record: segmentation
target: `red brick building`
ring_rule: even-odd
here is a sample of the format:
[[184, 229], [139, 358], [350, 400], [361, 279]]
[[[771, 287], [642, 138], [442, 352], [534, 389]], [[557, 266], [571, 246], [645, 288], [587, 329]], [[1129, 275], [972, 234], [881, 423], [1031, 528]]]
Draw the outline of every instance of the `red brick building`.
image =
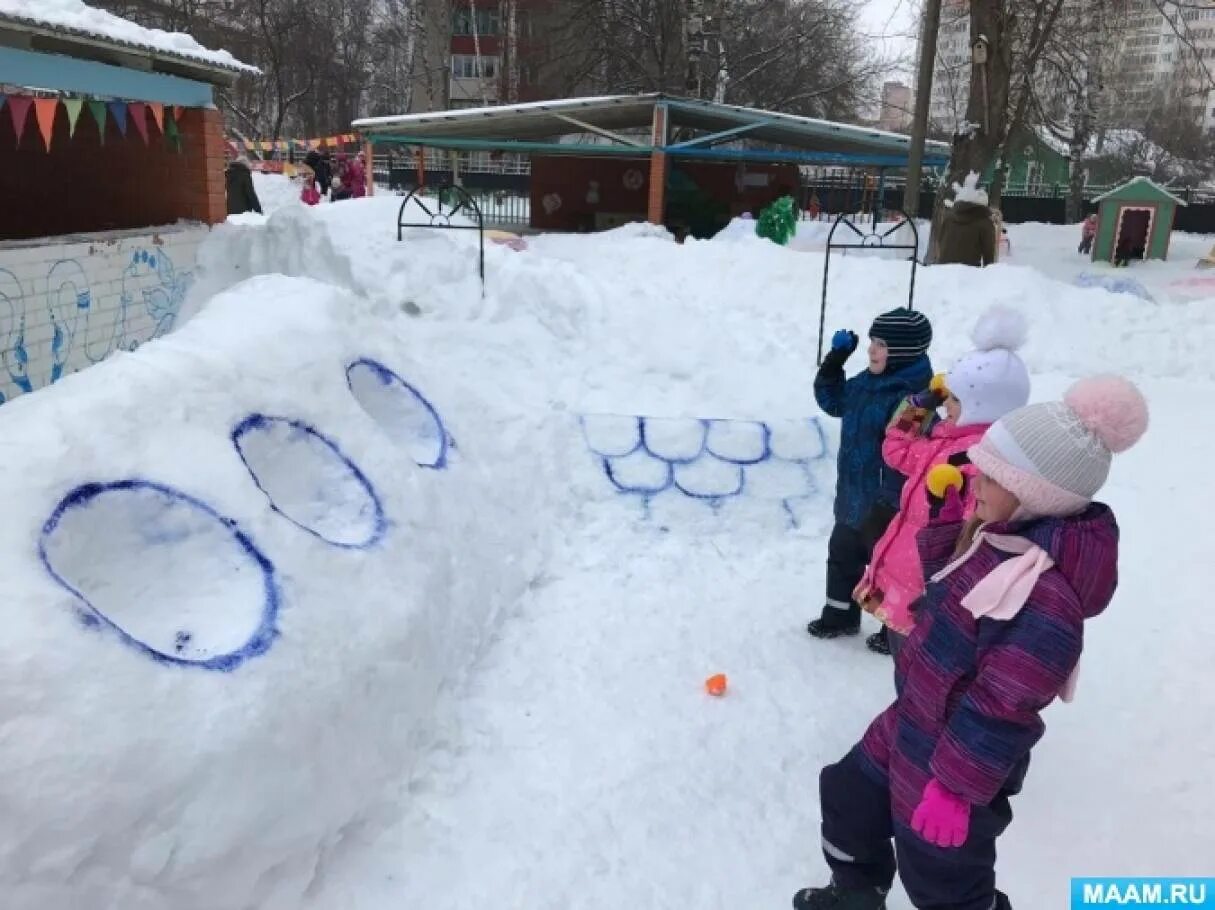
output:
[[225, 53], [210, 51], [183, 36], [154, 31], [89, 7], [87, 18], [71, 8], [50, 4], [0, 12], [0, 233], [0, 403], [55, 382], [118, 351], [129, 351], [171, 330], [193, 281], [198, 249], [212, 225], [227, 217], [222, 119], [214, 103], [214, 90], [250, 70]]

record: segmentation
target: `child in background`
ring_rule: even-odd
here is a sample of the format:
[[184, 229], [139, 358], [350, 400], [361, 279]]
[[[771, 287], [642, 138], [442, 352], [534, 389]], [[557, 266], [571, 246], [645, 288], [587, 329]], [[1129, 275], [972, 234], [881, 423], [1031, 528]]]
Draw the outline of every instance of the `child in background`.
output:
[[[997, 418], [1029, 402], [1030, 380], [1025, 366], [1015, 352], [1024, 344], [1027, 328], [1023, 315], [1009, 309], [995, 306], [979, 319], [971, 336], [976, 349], [959, 360], [947, 377], [936, 377], [929, 389], [908, 399], [888, 428], [882, 451], [886, 464], [906, 477], [899, 511], [874, 548], [871, 562], [854, 596], [861, 607], [881, 620], [885, 628], [866, 639], [869, 649], [887, 655], [900, 646], [914, 624], [910, 606], [923, 594], [924, 581], [915, 537], [928, 521], [928, 505], [921, 492], [930, 468], [947, 462], [973, 474], [966, 452]], [[936, 409], [944, 404], [948, 418], [938, 421]], [[963, 502], [968, 516], [973, 512], [973, 497]]]
[[300, 168], [301, 179], [303, 186], [300, 198], [305, 205], [314, 206], [320, 202], [321, 196], [316, 184], [316, 175], [310, 166], [305, 165]]
[[842, 329], [832, 338], [832, 348], [823, 361], [814, 384], [816, 401], [825, 414], [842, 419], [837, 469], [837, 487], [834, 510], [835, 524], [828, 546], [826, 602], [819, 617], [808, 624], [807, 631], [819, 639], [859, 633], [861, 607], [851, 598], [868, 562], [872, 548], [896, 512], [904, 478], [882, 462], [881, 447], [887, 425], [897, 406], [906, 396], [926, 387], [933, 374], [927, 351], [932, 338], [931, 324], [923, 314], [903, 307], [880, 315], [871, 326], [867, 370], [848, 380], [843, 367], [860, 342], [856, 334]]
[[1082, 224], [1082, 239], [1079, 247], [1078, 252], [1082, 254], [1090, 254], [1096, 236], [1098, 225], [1098, 217], [1095, 213], [1089, 215]]
[[1140, 392], [1124, 378], [1104, 377], [1076, 382], [1061, 401], [1024, 406], [997, 421], [968, 453], [976, 470], [976, 517], [983, 523], [964, 522], [963, 496], [956, 487], [932, 500], [933, 521], [920, 535], [920, 553], [929, 583], [912, 634], [896, 660], [898, 697], [869, 727], [859, 745], [820, 774], [823, 850], [833, 878], [826, 888], [806, 888], [793, 897], [794, 910], [882, 910], [897, 869], [913, 907], [956, 910], [1012, 910], [1008, 897], [996, 889], [996, 840], [1012, 820], [1009, 798], [1021, 790], [1032, 749], [1045, 731], [1039, 713], [1058, 697], [1070, 701], [1083, 642], [1083, 624], [1109, 606], [1117, 581], [1118, 526], [1109, 507], [1092, 501], [1107, 479], [1113, 455], [1132, 447], [1147, 429], [1147, 406]]

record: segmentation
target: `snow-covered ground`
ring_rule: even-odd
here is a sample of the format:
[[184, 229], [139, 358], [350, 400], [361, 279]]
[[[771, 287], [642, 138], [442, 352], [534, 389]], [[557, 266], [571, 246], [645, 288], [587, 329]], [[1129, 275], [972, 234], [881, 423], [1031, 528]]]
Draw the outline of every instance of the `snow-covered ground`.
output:
[[[750, 238], [676, 244], [660, 229], [636, 225], [599, 236], [540, 236], [523, 253], [489, 244], [482, 292], [473, 233], [408, 230], [396, 241], [397, 199], [383, 197], [312, 209], [286, 204], [216, 230], [204, 251], [193, 312], [176, 334], [0, 409], [4, 440], [21, 439], [6, 490], [11, 625], [1, 666], [0, 798], [11, 820], [0, 846], [0, 882], [9, 908], [316, 908], [698, 908], [785, 907], [793, 890], [827, 875], [818, 848], [817, 770], [843, 753], [892, 694], [891, 664], [853, 641], [810, 641], [803, 624], [820, 607], [837, 427], [816, 413], [811, 392], [824, 258]], [[1013, 825], [1001, 842], [1000, 880], [1019, 908], [1064, 907], [1071, 875], [1210, 874], [1215, 688], [1208, 652], [1215, 621], [1203, 598], [1215, 579], [1202, 534], [1215, 494], [1203, 480], [1215, 382], [1215, 296], [1191, 300], [1078, 287], [1074, 229], [1012, 226], [1013, 261], [982, 271], [940, 266], [919, 272], [916, 299], [935, 325], [934, 361], [947, 368], [987, 303], [1011, 303], [1029, 316], [1034, 399], [1057, 396], [1074, 377], [1116, 368], [1140, 382], [1152, 406], [1152, 430], [1116, 464], [1106, 496], [1123, 523], [1122, 587], [1113, 607], [1090, 627], [1078, 701], [1053, 708]], [[233, 520], [276, 566], [283, 601], [274, 641], [227, 672], [165, 664], [121, 637], [48, 576], [35, 554], [42, 524], [74, 484], [136, 476], [178, 487]], [[148, 535], [124, 509], [59, 522], [58, 564], [132, 629], [172, 653], [185, 618], [229, 642], [233, 623], [206, 617], [232, 591], [213, 582], [234, 572], [188, 522]], [[832, 263], [827, 325], [864, 331], [876, 314], [906, 301], [908, 265], [854, 255]], [[1155, 287], [1191, 277], [1208, 240], [1177, 237], [1172, 263], [1122, 272]], [[243, 424], [250, 412], [292, 417], [324, 431], [359, 468], [365, 485], [297, 430]], [[380, 361], [425, 394], [442, 425], [395, 381], [356, 360]], [[703, 679], [721, 671], [731, 679], [726, 698], [707, 697]], [[382, 536], [364, 490], [377, 490], [386, 516]]]

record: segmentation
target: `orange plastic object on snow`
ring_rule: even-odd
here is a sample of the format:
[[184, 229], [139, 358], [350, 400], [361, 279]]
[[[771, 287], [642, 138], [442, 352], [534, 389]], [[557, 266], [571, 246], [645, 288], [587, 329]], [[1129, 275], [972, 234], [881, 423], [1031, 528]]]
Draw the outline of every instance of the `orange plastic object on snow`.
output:
[[727, 676], [724, 674], [716, 674], [706, 679], [705, 684], [706, 692], [712, 696], [719, 697], [725, 694], [727, 687]]

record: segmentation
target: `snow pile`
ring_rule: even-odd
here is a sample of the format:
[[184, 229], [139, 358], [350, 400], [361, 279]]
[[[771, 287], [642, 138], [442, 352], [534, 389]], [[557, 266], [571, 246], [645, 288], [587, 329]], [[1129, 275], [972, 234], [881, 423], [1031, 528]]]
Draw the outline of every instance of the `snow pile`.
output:
[[[281, 174], [264, 173], [255, 170], [252, 174], [254, 186], [263, 210], [263, 214], [267, 217], [275, 212], [285, 208], [303, 207], [304, 203], [300, 199], [301, 187], [299, 183]], [[262, 223], [258, 216], [243, 216], [230, 216], [231, 218], [242, 219], [241, 223], [256, 224]], [[252, 217], [257, 220], [246, 220]]]
[[[838, 422], [816, 416], [812, 393], [824, 256], [754, 240], [674, 243], [664, 230], [638, 225], [595, 236], [537, 236], [523, 253], [487, 244], [483, 291], [475, 231], [396, 230], [400, 198], [381, 197], [313, 208], [288, 205], [264, 218], [218, 226], [204, 245], [194, 315], [175, 334], [0, 409], [2, 429], [30, 453], [7, 480], [3, 551], [11, 619], [0, 664], [2, 797], [10, 819], [0, 850], [6, 908], [385, 910], [403, 905], [562, 908], [784, 906], [795, 887], [826, 878], [817, 843], [816, 771], [841, 756], [891, 694], [889, 665], [854, 641], [810, 642], [801, 629], [821, 605]], [[934, 321], [933, 364], [944, 370], [969, 349], [976, 316], [996, 304], [1026, 316], [1034, 400], [1060, 395], [1076, 376], [1119, 369], [1139, 380], [1152, 405], [1153, 430], [1115, 466], [1107, 497], [1119, 512], [1126, 555], [1118, 603], [1086, 635], [1086, 685], [1075, 705], [1055, 712], [1000, 856], [1017, 905], [1057, 907], [1070, 875], [1129, 867], [1162, 874], [1201, 874], [1203, 824], [1213, 808], [1198, 773], [1215, 759], [1215, 738], [1181, 720], [1215, 711], [1215, 686], [1194, 682], [1215, 626], [1200, 594], [1211, 586], [1201, 534], [1160, 534], [1161, 527], [1201, 527], [1215, 504], [1203, 477], [1213, 383], [1211, 300], [1158, 304], [1073, 285], [1075, 229], [1011, 229], [1018, 265], [921, 269], [915, 301]], [[832, 259], [825, 326], [865, 332], [876, 314], [906, 303], [910, 265], [860, 253]], [[707, 700], [701, 681], [720, 671], [732, 680], [726, 699]], [[1161, 611], [1160, 578], [1195, 578]], [[1173, 263], [1131, 271], [1167, 284], [1182, 273]], [[398, 816], [388, 836], [378, 836], [372, 804]], [[1124, 771], [1151, 758], [1152, 779], [1127, 784]], [[1024, 265], [1051, 259], [1060, 281]], [[1192, 735], [1165, 756], [1179, 723]]]
[[961, 184], [953, 183], [954, 200], [946, 200], [945, 205], [950, 206], [959, 202], [969, 203], [981, 206], [987, 206], [989, 201], [986, 191], [978, 187], [979, 174], [975, 172], [970, 172]]
[[183, 330], [3, 406], [0, 423], [5, 439], [20, 439], [30, 462], [3, 481], [6, 629], [0, 648], [0, 797], [7, 818], [0, 840], [0, 885], [6, 910], [297, 908], [349, 836], [373, 822], [436, 731], [440, 690], [458, 681], [492, 633], [503, 610], [519, 600], [545, 562], [552, 490], [531, 477], [557, 475], [544, 417], [518, 413], [488, 391], [469, 388], [398, 326], [374, 319], [359, 299], [311, 281], [272, 277], [256, 279], [215, 300]]
[[154, 51], [160, 51], [223, 67], [254, 73], [260, 72], [257, 68], [241, 63], [230, 52], [209, 50], [187, 34], [167, 32], [142, 26], [102, 10], [87, 5], [79, 0], [0, 0], [0, 15], [81, 33]]

